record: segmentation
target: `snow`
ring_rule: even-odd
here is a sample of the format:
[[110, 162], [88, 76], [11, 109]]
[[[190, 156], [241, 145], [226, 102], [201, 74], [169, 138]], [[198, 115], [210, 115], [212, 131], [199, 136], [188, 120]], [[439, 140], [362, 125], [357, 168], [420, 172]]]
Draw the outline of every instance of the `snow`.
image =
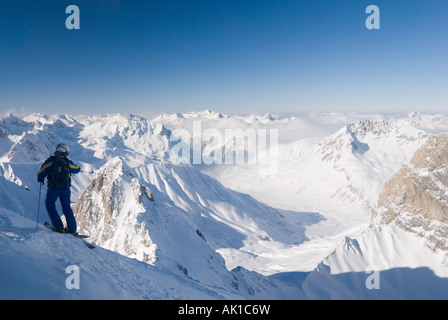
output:
[[[230, 281], [226, 288], [210, 284], [210, 279], [197, 280], [185, 275], [178, 265], [171, 269], [164, 266], [154, 266], [99, 247], [92, 250], [87, 248], [80, 240], [69, 235], [57, 234], [45, 228], [36, 229], [33, 222], [1, 208], [0, 213], [0, 268], [2, 275], [0, 279], [0, 299], [141, 299], [231, 299], [254, 298], [265, 299], [271, 297], [284, 298], [281, 288], [292, 290], [291, 286], [265, 277], [238, 269], [235, 276], [228, 272], [214, 275], [220, 280], [228, 277]], [[80, 271], [80, 290], [68, 290], [65, 284], [69, 276], [66, 271], [69, 266], [77, 266]], [[261, 291], [255, 286], [261, 283], [267, 291]], [[248, 278], [251, 284], [245, 283]]]
[[[416, 237], [393, 224], [387, 226], [374, 229], [357, 238], [347, 238], [304, 280], [303, 287], [309, 298], [330, 299], [446, 299], [448, 295], [448, 271], [442, 264], [444, 256], [436, 254], [425, 245], [423, 240]], [[365, 285], [373, 269], [379, 272], [379, 289], [370, 289]]]
[[[1, 208], [0, 213], [0, 269], [2, 273], [0, 280], [0, 299], [236, 299], [247, 298], [270, 299], [430, 299], [445, 299], [448, 292], [448, 273], [440, 264], [441, 258], [434, 254], [416, 237], [394, 226], [374, 230], [357, 239], [347, 239], [326, 259], [311, 273], [280, 273], [267, 277], [238, 267], [232, 273], [233, 284], [238, 290], [207, 285], [206, 281], [195, 281], [175, 271], [141, 262], [99, 247], [93, 250], [89, 249], [78, 239], [66, 235], [56, 234], [45, 228], [36, 229], [34, 222]], [[366, 268], [374, 263], [380, 272], [380, 290], [370, 290], [366, 288], [365, 283], [369, 275]], [[67, 290], [66, 282], [69, 275], [65, 272], [69, 266], [77, 266], [80, 270], [80, 290]]]
[[[225, 260], [234, 260], [232, 265], [239, 265], [264, 274], [270, 274], [274, 271], [311, 271], [345, 236], [360, 234], [370, 226], [370, 210], [375, 203], [384, 184], [403, 164], [408, 162], [415, 151], [426, 140], [426, 133], [411, 126], [403, 120], [372, 120], [355, 122], [326, 137], [307, 139], [280, 145], [278, 168], [276, 175], [265, 176], [259, 175], [259, 167], [255, 165], [234, 166], [229, 169], [225, 166], [211, 166], [202, 170], [217, 179], [228, 188], [249, 194], [272, 207], [293, 212], [297, 215], [306, 212], [317, 212], [314, 223], [307, 225], [305, 237], [313, 241], [282, 249], [280, 254], [271, 254], [273, 269], [269, 271], [267, 259], [261, 259], [257, 265], [254, 258], [248, 259], [245, 255], [237, 260], [237, 255], [242, 252], [221, 250], [222, 254], [230, 254]], [[257, 249], [252, 243], [251, 251], [265, 250], [269, 243], [260, 243]], [[279, 251], [279, 246], [275, 243], [270, 251], [275, 253]], [[283, 255], [292, 257], [289, 262], [284, 260]]]
[[[307, 299], [446, 298], [448, 275], [440, 253], [430, 250], [421, 238], [394, 225], [371, 228], [371, 212], [384, 185], [409, 160], [431, 133], [445, 130], [447, 121], [442, 115], [428, 116], [414, 113], [403, 117], [388, 118], [381, 115], [365, 116], [340, 114], [291, 116], [267, 115], [228, 115], [207, 110], [182, 114], [161, 114], [149, 120], [139, 116], [122, 114], [79, 116], [33, 114], [22, 119], [9, 115], [0, 119], [0, 248], [0, 299]], [[194, 121], [201, 121], [202, 129], [277, 129], [279, 133], [277, 174], [260, 175], [261, 163], [250, 165], [182, 165], [171, 151], [175, 143], [170, 138], [175, 129], [193, 130]], [[97, 249], [89, 250], [80, 240], [35, 227], [40, 186], [35, 182], [36, 171], [60, 141], [72, 147], [70, 156], [84, 171], [73, 178], [72, 197], [74, 210], [79, 210], [81, 231], [89, 234]], [[81, 290], [68, 290], [64, 284], [67, 278], [66, 267], [77, 265], [81, 273]], [[381, 274], [381, 290], [366, 289], [367, 269], [373, 264]], [[47, 220], [43, 203], [45, 186], [42, 191], [40, 222]]]
[[[21, 227], [16, 224], [11, 224], [9, 218], [15, 216], [10, 213], [1, 211], [2, 229], [8, 228], [8, 232], [0, 231], [0, 246], [2, 247], [0, 263], [2, 274], [0, 281], [0, 299], [174, 299], [209, 298], [213, 296], [217, 298], [236, 298], [232, 295], [226, 296], [221, 294], [219, 290], [213, 291], [199, 285], [194, 286], [193, 282], [185, 281], [177, 275], [170, 274], [168, 270], [163, 270], [99, 247], [93, 250], [89, 249], [78, 239], [65, 235], [54, 234], [49, 230], [31, 228], [30, 222]], [[68, 290], [65, 285], [68, 276], [65, 272], [67, 267], [75, 264], [81, 269], [80, 290]]]

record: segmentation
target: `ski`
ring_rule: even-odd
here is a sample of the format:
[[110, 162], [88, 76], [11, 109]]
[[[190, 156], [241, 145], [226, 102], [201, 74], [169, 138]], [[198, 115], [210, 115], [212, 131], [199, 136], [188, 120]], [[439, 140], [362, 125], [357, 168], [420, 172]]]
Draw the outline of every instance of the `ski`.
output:
[[[84, 244], [90, 249], [95, 249], [95, 246], [85, 240], [86, 239], [90, 236], [85, 235], [81, 235], [77, 233], [68, 233], [66, 234], [70, 234], [76, 238], [81, 239]], [[51, 224], [48, 222], [44, 222], [43, 224], [46, 228], [52, 230], [50, 231], [56, 232], [53, 228]]]

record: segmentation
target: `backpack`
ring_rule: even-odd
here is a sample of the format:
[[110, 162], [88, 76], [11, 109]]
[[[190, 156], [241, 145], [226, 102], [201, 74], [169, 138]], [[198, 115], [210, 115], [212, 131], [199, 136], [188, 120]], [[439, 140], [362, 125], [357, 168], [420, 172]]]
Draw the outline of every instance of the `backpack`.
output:
[[56, 189], [66, 189], [70, 187], [71, 181], [71, 169], [69, 163], [65, 157], [55, 156], [53, 159], [53, 164], [50, 169], [48, 176], [48, 183], [51, 188]]

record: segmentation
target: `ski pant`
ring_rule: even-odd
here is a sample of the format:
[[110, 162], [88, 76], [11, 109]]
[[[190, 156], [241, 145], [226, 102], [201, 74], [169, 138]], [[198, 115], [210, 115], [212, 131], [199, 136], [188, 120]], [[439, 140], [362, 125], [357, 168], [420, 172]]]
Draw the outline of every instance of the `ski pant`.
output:
[[49, 187], [48, 189], [45, 203], [48, 214], [54, 229], [56, 230], [60, 230], [64, 227], [61, 219], [56, 209], [56, 201], [59, 199], [62, 207], [63, 213], [65, 217], [67, 225], [67, 232], [71, 233], [75, 233], [77, 230], [77, 226], [75, 217], [70, 205], [71, 203], [71, 193], [70, 188], [64, 189], [54, 189]]

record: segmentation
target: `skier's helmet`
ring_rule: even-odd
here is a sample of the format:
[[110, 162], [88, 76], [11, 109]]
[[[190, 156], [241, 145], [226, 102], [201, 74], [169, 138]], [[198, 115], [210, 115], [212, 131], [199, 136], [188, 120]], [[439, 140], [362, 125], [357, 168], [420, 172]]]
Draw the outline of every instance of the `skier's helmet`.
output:
[[69, 147], [66, 145], [62, 143], [60, 144], [58, 144], [56, 148], [55, 152], [64, 154], [66, 156], [68, 156], [69, 152]]

